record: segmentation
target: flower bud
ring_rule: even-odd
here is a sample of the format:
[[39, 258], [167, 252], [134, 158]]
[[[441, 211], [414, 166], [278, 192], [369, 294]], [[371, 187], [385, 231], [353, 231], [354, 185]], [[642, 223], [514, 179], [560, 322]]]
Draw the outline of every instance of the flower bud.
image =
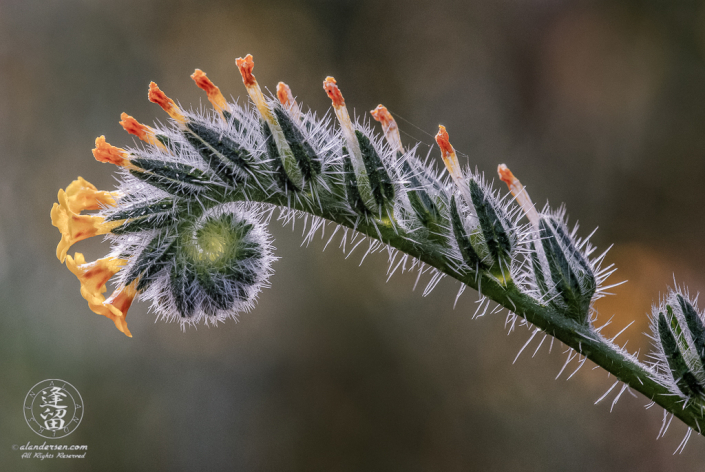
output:
[[699, 395], [703, 393], [703, 388], [689, 367], [678, 345], [681, 344], [686, 344], [683, 338], [683, 334], [679, 329], [677, 321], [671, 313], [669, 322], [662, 311], [658, 316], [658, 332], [660, 343], [673, 379], [681, 393], [687, 396]]
[[585, 323], [587, 320], [590, 304], [597, 287], [595, 276], [590, 265], [582, 254], [577, 248], [565, 229], [563, 223], [550, 216], [542, 215], [539, 221], [539, 228], [542, 246], [547, 260], [550, 279], [558, 295], [554, 302], [560, 303], [570, 317], [581, 323]]
[[687, 296], [676, 290], [670, 290], [668, 295], [658, 306], [653, 308], [652, 323], [653, 338], [657, 350], [655, 354], [661, 373], [661, 381], [668, 386], [673, 392], [686, 397], [705, 397], [705, 361], [703, 354], [703, 319]]

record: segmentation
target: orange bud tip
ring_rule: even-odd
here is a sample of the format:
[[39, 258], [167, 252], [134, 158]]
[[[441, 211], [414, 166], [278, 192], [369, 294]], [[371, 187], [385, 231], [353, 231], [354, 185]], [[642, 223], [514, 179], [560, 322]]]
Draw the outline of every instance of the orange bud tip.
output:
[[196, 69], [194, 73], [190, 76], [194, 81], [199, 88], [206, 92], [209, 96], [213, 94], [219, 94], [220, 92], [219, 88], [213, 84], [213, 83], [206, 75], [202, 70]]
[[151, 103], [155, 103], [162, 107], [165, 111], [172, 106], [173, 101], [166, 96], [161, 90], [155, 82], [150, 82], [149, 87], [148, 97]]
[[447, 132], [445, 127], [439, 124], [439, 131], [435, 137], [435, 139], [441, 150], [443, 158], [455, 153], [454, 152], [453, 148], [449, 142], [449, 136]]
[[217, 111], [222, 114], [222, 112], [228, 110], [227, 102], [218, 87], [214, 85], [212, 81], [206, 77], [205, 73], [197, 68], [191, 77], [199, 88], [203, 90], [207, 93], [208, 99]]
[[526, 190], [505, 164], [500, 164], [498, 167], [498, 173], [501, 180], [506, 183], [510, 191], [524, 212], [536, 229], [538, 226], [539, 216]]
[[377, 121], [383, 124], [388, 123], [391, 121], [394, 121], [387, 109], [387, 108], [380, 104], [375, 109], [370, 112], [373, 118]]
[[509, 188], [512, 189], [512, 187], [517, 181], [516, 177], [513, 174], [505, 164], [500, 164], [498, 167], [498, 173], [501, 180], [506, 183]]
[[253, 57], [250, 53], [243, 58], [236, 58], [236, 64], [242, 76], [244, 85], [247, 87], [251, 87], [256, 84], [256, 80], [252, 72], [254, 66]]
[[155, 82], [150, 82], [148, 96], [150, 101], [157, 104], [174, 119], [182, 123], [185, 123], [185, 118], [176, 103], [162, 92]]
[[107, 143], [104, 135], [96, 138], [95, 145], [97, 146], [92, 151], [95, 158], [98, 162], [111, 163], [120, 166], [126, 166], [130, 164], [128, 158], [127, 159], [128, 153], [124, 149], [113, 146]]
[[150, 142], [149, 135], [151, 131], [150, 127], [147, 126], [140, 123], [135, 119], [131, 116], [130, 116], [125, 113], [121, 113], [121, 120], [119, 123], [128, 133], [133, 135], [137, 137], [141, 140], [146, 142]]
[[332, 101], [333, 106], [337, 108], [345, 105], [344, 99], [337, 85], [336, 80], [332, 77], [327, 77], [323, 83], [323, 87], [329, 97]]
[[281, 104], [286, 107], [290, 107], [294, 102], [293, 95], [289, 86], [283, 82], [279, 82], [277, 86], [277, 96]]
[[386, 138], [390, 145], [398, 151], [404, 152], [399, 133], [397, 124], [396, 122], [387, 109], [387, 108], [380, 104], [375, 109], [370, 112], [373, 118], [380, 123]]

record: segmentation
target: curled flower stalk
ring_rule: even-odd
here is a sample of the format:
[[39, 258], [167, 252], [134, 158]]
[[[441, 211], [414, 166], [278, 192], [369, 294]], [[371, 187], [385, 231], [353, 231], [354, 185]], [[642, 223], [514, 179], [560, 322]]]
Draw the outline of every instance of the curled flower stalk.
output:
[[[80, 178], [61, 191], [50, 215], [62, 236], [56, 255], [79, 278], [82, 294], [92, 311], [111, 319], [119, 330], [131, 337], [125, 316], [133, 300], [148, 300], [159, 317], [185, 326], [199, 323], [216, 324], [252, 309], [261, 290], [267, 286], [275, 258], [267, 225], [277, 208], [284, 223], [303, 217], [307, 241], [331, 224], [333, 235], [358, 244], [368, 238], [370, 252], [386, 247], [390, 254], [390, 275], [400, 268], [432, 273], [424, 295], [447, 275], [480, 292], [482, 315], [492, 300], [509, 311], [508, 322], [534, 326], [530, 341], [541, 331], [573, 349], [570, 358], [590, 359], [614, 375], [624, 387], [639, 391], [700, 433], [705, 402], [705, 324], [703, 316], [683, 291], [673, 291], [653, 313], [653, 340], [656, 347], [652, 363], [644, 363], [600, 334], [601, 328], [595, 327], [594, 301], [608, 292], [604, 282], [615, 269], [601, 266], [605, 254], [596, 257], [588, 239], [578, 237], [578, 228], [568, 229], [564, 209], [537, 211], [526, 189], [504, 164], [497, 168], [510, 193], [501, 194], [482, 173], [461, 167], [447, 129], [441, 125], [436, 139], [447, 174], [417, 156], [416, 147], [404, 147], [393, 117], [382, 104], [370, 113], [383, 132], [374, 131], [369, 120], [352, 120], [335, 78], [327, 77], [322, 86], [332, 103], [334, 120], [305, 110], [285, 83], [278, 83], [276, 96], [265, 96], [254, 75], [254, 59], [249, 55], [236, 61], [252, 105], [227, 102], [218, 87], [198, 68], [191, 77], [206, 94], [213, 110], [190, 111], [183, 109], [152, 82], [147, 97], [170, 115], [166, 125], [150, 127], [123, 112], [120, 124], [142, 143], [125, 150], [108, 144], [103, 136], [96, 139], [95, 160], [116, 166], [120, 184], [114, 192], [100, 191]], [[66, 255], [73, 244], [96, 235], [105, 235], [113, 247], [107, 257], [87, 263], [81, 254]], [[106, 298], [106, 283], [113, 278], [116, 292]]]

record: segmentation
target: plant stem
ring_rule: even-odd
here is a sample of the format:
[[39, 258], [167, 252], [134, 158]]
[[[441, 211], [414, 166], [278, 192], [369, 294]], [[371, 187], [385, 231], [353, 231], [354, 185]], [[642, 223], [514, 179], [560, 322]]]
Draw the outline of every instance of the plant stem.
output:
[[696, 431], [701, 432], [700, 422], [705, 424], [705, 416], [698, 402], [690, 401], [684, 406], [682, 399], [657, 382], [651, 368], [601, 335], [589, 324], [581, 324], [562, 313], [552, 306], [544, 305], [521, 291], [510, 280], [506, 287], [484, 273], [463, 272], [450, 265], [438, 246], [426, 240], [420, 245], [418, 236], [412, 237], [405, 235], [404, 230], [388, 222], [376, 221], [376, 227], [363, 218], [351, 219], [351, 215], [316, 206], [304, 206], [296, 199], [287, 200], [285, 195], [278, 193], [268, 195], [262, 192], [249, 192], [246, 196], [240, 191], [227, 196], [230, 201], [253, 201], [305, 212], [361, 233], [407, 254], [476, 290], [481, 290], [481, 294], [521, 317], [549, 335], [554, 337], [612, 374], [620, 381], [654, 401]]

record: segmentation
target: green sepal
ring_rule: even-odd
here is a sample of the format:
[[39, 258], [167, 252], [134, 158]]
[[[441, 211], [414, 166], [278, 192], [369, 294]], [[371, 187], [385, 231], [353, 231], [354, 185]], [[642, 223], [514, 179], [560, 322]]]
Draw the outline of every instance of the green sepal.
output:
[[199, 123], [191, 121], [187, 125], [188, 130], [183, 130], [183, 135], [215, 173], [226, 182], [233, 184], [240, 182], [242, 178], [235, 169], [238, 168], [245, 172], [251, 168], [252, 156], [236, 142], [224, 135], [210, 129]]
[[[671, 330], [675, 338], [679, 351], [682, 353], [690, 371], [695, 372], [700, 372], [702, 376], [704, 373], [703, 365], [697, 352], [695, 356], [691, 355], [685, 355], [691, 353], [691, 348], [684, 333], [683, 321], [674, 312], [673, 307], [669, 304], [666, 305], [667, 314], [666, 316], [670, 323]], [[687, 325], [685, 328], [688, 329]]]
[[196, 307], [196, 301], [192, 293], [194, 284], [196, 283], [196, 274], [191, 264], [184, 260], [183, 255], [177, 255], [174, 265], [171, 267], [170, 282], [170, 290], [177, 310], [182, 318], [191, 318], [194, 314]]
[[582, 324], [586, 323], [594, 288], [589, 283], [585, 288], [581, 282], [581, 278], [593, 277], [592, 272], [586, 274], [582, 271], [576, 275], [567, 257], [572, 257], [573, 250], [568, 248], [568, 256], [564, 251], [551, 225], [547, 222], [545, 217], [541, 217], [539, 227], [542, 245], [547, 259], [551, 278], [559, 295], [566, 306], [566, 314]]
[[243, 128], [242, 123], [231, 113], [229, 111], [223, 110], [222, 112], [223, 116], [227, 122], [233, 126], [237, 132], [241, 132]]
[[292, 181], [286, 171], [283, 159], [277, 146], [269, 124], [263, 120], [260, 120], [261, 128], [265, 141], [266, 151], [269, 158], [275, 171], [278, 183], [283, 191], [291, 190], [296, 191], [301, 190]]
[[182, 152], [182, 144], [174, 141], [170, 138], [164, 135], [160, 134], [156, 134], [155, 137], [161, 144], [168, 148], [172, 148], [174, 152], [178, 154]]
[[366, 206], [361, 196], [358, 188], [357, 179], [349, 154], [346, 147], [343, 147], [343, 171], [345, 179], [346, 197], [348, 202], [355, 212], [361, 215], [366, 215], [370, 213], [370, 211]]
[[165, 198], [157, 202], [146, 205], [131, 207], [124, 210], [113, 213], [105, 220], [109, 222], [112, 221], [127, 220], [123, 224], [111, 230], [112, 234], [125, 234], [138, 232], [148, 230], [160, 229], [166, 226], [174, 223], [174, 218], [178, 213], [180, 207], [172, 198]]
[[559, 223], [556, 219], [549, 218], [548, 221], [565, 249], [569, 252], [569, 254], [585, 273], [592, 276], [585, 280], [596, 288], [596, 284], [592, 268], [587, 260], [580, 250], [575, 245], [570, 237], [565, 230], [563, 225]]
[[[212, 316], [216, 314], [214, 309], [225, 310], [231, 308], [236, 299], [245, 300], [244, 294], [236, 294], [224, 278], [212, 275], [207, 272], [202, 274], [198, 274], [198, 278], [199, 284], [205, 293], [210, 303], [202, 304], [202, 309]], [[214, 308], [210, 310], [207, 308]]]
[[147, 289], [153, 281], [152, 277], [164, 268], [173, 257], [174, 253], [174, 243], [176, 240], [176, 236], [167, 236], [160, 234], [155, 236], [145, 248], [140, 253], [131, 267], [125, 279], [124, 284], [128, 285], [134, 281], [137, 277], [141, 277], [136, 288], [138, 292]]
[[471, 240], [467, 234], [458, 209], [455, 196], [451, 196], [450, 206], [452, 227], [454, 235], [462, 256], [467, 265], [474, 270], [487, 268], [471, 244]]
[[320, 159], [312, 147], [304, 137], [302, 133], [286, 112], [280, 106], [275, 106], [274, 111], [285, 138], [294, 156], [305, 179], [310, 180], [321, 172], [321, 164]]
[[370, 188], [377, 204], [382, 207], [393, 203], [395, 193], [394, 186], [387, 170], [368, 137], [356, 129], [355, 134], [360, 147], [362, 158], [368, 175]]
[[543, 298], [550, 298], [550, 292], [549, 288], [540, 259], [538, 248], [536, 241], [531, 241], [532, 249], [530, 253], [531, 262], [533, 274], [541, 295]]
[[688, 367], [684, 358], [678, 347], [678, 343], [674, 335], [664, 314], [660, 311], [658, 319], [658, 328], [659, 336], [664, 353], [673, 378], [680, 391], [687, 396], [698, 396], [702, 394], [704, 390]]
[[413, 174], [413, 170], [408, 162], [404, 161], [403, 166], [403, 170], [409, 177], [410, 182], [408, 183], [407, 194], [410, 203], [417, 217], [425, 227], [437, 231], [439, 230], [440, 213], [436, 205], [425, 190], [417, 178]]
[[131, 174], [144, 182], [161, 189], [171, 194], [179, 196], [186, 195], [191, 196], [208, 189], [209, 184], [212, 184], [211, 179], [202, 171], [194, 167], [183, 164], [151, 159], [136, 158], [131, 160], [132, 164], [143, 170], [130, 170]]
[[495, 266], [504, 265], [503, 269], [507, 269], [510, 262], [512, 247], [511, 240], [504, 226], [509, 227], [509, 223], [500, 210], [495, 208], [485, 194], [485, 192], [475, 180], [471, 179], [469, 183], [471, 199], [489, 252], [493, 259]]
[[562, 224], [558, 220], [548, 217], [548, 221], [561, 243], [568, 256], [577, 264], [581, 272], [577, 274], [579, 276], [581, 289], [584, 297], [591, 300], [597, 288], [597, 282], [592, 268], [587, 259], [575, 245]]
[[692, 304], [686, 299], [682, 295], [678, 294], [677, 299], [689, 330], [698, 356], [705, 367], [705, 325]]

